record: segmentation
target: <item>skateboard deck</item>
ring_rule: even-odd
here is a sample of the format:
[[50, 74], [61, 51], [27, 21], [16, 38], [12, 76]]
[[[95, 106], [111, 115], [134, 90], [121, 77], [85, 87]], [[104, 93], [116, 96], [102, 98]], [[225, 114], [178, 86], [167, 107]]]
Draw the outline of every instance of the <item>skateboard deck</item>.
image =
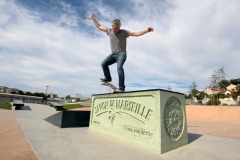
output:
[[101, 81], [101, 85], [104, 85], [110, 87], [111, 91], [111, 93], [118, 93], [117, 88], [118, 87], [116, 87], [112, 84], [108, 82], [106, 82], [99, 80]]

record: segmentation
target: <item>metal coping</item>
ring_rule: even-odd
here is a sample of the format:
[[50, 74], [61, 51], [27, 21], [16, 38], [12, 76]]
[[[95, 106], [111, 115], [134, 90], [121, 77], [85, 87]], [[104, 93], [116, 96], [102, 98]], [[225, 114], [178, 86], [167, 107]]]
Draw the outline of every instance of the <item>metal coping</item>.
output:
[[132, 93], [139, 92], [154, 91], [161, 91], [173, 93], [184, 95], [185, 95], [185, 94], [178, 92], [171, 91], [162, 89], [149, 89], [145, 90], [141, 90], [131, 91], [116, 93], [108, 93], [96, 94], [92, 94], [92, 96], [105, 95], [107, 95], [116, 94], [114, 95], [119, 94]]

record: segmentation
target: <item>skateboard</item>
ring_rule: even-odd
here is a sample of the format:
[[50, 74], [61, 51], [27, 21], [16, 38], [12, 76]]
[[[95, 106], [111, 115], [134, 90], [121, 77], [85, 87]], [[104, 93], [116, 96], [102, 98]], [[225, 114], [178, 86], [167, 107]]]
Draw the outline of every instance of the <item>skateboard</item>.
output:
[[111, 91], [111, 93], [119, 93], [118, 88], [116, 87], [112, 84], [108, 82], [103, 82], [105, 81], [99, 80], [101, 81], [101, 85], [104, 85], [110, 87]]

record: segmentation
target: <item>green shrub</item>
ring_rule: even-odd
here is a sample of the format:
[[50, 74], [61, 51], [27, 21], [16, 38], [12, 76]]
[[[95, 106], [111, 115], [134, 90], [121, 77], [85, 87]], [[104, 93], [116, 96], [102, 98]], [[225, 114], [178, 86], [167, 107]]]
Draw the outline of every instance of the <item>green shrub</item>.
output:
[[215, 100], [209, 100], [207, 103], [207, 105], [220, 105], [222, 103], [217, 99], [213, 99]]

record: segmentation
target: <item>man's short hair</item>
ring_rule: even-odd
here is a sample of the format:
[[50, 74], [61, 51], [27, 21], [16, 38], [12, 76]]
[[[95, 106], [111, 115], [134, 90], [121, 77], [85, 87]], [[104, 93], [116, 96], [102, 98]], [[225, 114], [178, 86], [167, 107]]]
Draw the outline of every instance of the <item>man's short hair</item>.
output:
[[120, 26], [121, 26], [121, 21], [118, 19], [113, 19], [112, 24], [112, 25], [116, 24]]

